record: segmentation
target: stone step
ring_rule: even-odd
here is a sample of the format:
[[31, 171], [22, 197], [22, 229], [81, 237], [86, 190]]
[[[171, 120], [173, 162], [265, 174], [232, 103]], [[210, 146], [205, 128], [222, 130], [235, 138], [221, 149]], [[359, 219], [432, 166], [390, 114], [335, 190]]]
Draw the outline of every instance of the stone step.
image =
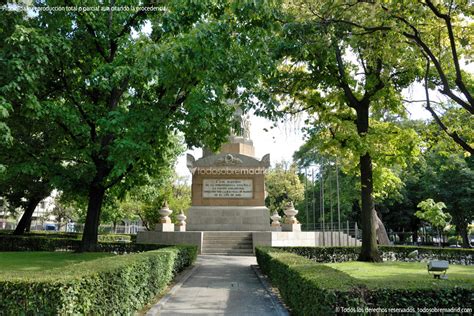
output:
[[203, 254], [253, 254], [253, 253], [252, 249], [236, 249], [220, 248], [217, 248], [213, 249], [203, 249]]
[[223, 252], [219, 253], [203, 253], [203, 255], [207, 255], [224, 256], [254, 256], [253, 252], [246, 253], [242, 253], [226, 252]]
[[206, 238], [250, 238], [251, 240], [252, 236], [253, 235], [249, 234], [230, 233], [204, 233], [203, 237]]
[[252, 246], [253, 244], [254, 243], [250, 240], [242, 241], [224, 240], [208, 241], [205, 240], [203, 243], [205, 245], [248, 245]]
[[204, 250], [213, 249], [253, 249], [253, 246], [251, 245], [228, 245], [216, 244], [214, 245], [204, 245], [203, 248]]
[[207, 242], [203, 243], [203, 247], [214, 246], [221, 246], [226, 247], [235, 246], [252, 247], [254, 243], [250, 242], [225, 242], [219, 241], [221, 242], [213, 242], [211, 243]]
[[203, 236], [203, 240], [202, 253], [205, 254], [228, 255], [253, 255], [253, 242], [252, 233], [244, 232], [205, 232]]
[[240, 242], [252, 241], [252, 238], [203, 238], [204, 241], [216, 242], [223, 241]]
[[222, 240], [227, 241], [233, 241], [237, 242], [242, 241], [252, 241], [252, 238], [247, 238], [223, 237], [222, 238], [216, 237], [210, 237], [206, 238], [203, 238], [204, 242], [205, 241], [217, 242]]

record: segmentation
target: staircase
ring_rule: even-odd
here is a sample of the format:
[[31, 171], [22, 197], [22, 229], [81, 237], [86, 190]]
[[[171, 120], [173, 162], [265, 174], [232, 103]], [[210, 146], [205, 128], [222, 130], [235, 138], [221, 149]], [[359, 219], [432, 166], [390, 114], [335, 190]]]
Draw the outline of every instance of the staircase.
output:
[[245, 256], [253, 256], [253, 241], [251, 232], [203, 232], [203, 239], [202, 254], [227, 255], [231, 255], [236, 256], [240, 255]]

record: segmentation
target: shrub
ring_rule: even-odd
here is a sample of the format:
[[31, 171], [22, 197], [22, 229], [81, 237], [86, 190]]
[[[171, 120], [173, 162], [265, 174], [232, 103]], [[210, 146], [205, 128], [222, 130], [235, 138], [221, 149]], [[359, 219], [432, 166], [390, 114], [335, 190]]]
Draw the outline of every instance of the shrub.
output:
[[[446, 260], [453, 264], [457, 264], [470, 265], [474, 264], [474, 249], [445, 248], [431, 247], [402, 246], [380, 246], [379, 248], [382, 253], [383, 258], [387, 260], [401, 261], [408, 262], [433, 260], [431, 259]], [[418, 250], [418, 256], [414, 258], [410, 258], [408, 255], [415, 250]]]
[[70, 251], [79, 249], [81, 241], [75, 238], [53, 238], [46, 236], [31, 236], [27, 235], [23, 236], [7, 235], [0, 235], [0, 251], [45, 251], [68, 250]]
[[[435, 247], [398, 246], [378, 246], [384, 260], [393, 261], [415, 262], [435, 259], [448, 261], [452, 264], [457, 264], [470, 265], [474, 264], [474, 249], [439, 248]], [[360, 251], [360, 247], [281, 247], [286, 251], [298, 254], [302, 256], [317, 262], [343, 262], [356, 260]], [[415, 250], [418, 250], [418, 256], [413, 258], [408, 255]]]
[[8, 315], [41, 314], [96, 314], [100, 315], [113, 314], [131, 314], [142, 307], [152, 298], [163, 291], [171, 280], [175, 272], [183, 269], [194, 261], [197, 250], [195, 246], [177, 246], [141, 253], [103, 258], [72, 265], [66, 268], [54, 269], [38, 274], [29, 274], [0, 281], [0, 311]]
[[[59, 238], [40, 235], [27, 235], [21, 236], [0, 234], [0, 251], [75, 251], [80, 250], [81, 240], [76, 238], [67, 238], [63, 237]], [[154, 250], [166, 247], [166, 245], [148, 244], [141, 244], [117, 242], [99, 242], [96, 251], [101, 252], [130, 253]]]
[[123, 234], [101, 234], [103, 235], [98, 235], [98, 241], [101, 242], [132, 242], [131, 235]]
[[[359, 307], [363, 312], [366, 307], [377, 308], [447, 308], [472, 306], [474, 302], [473, 290], [470, 284], [434, 288], [432, 282], [427, 282], [413, 287], [374, 287], [341, 271], [332, 268], [295, 254], [286, 252], [280, 249], [265, 247], [256, 247], [257, 261], [263, 272], [267, 274], [274, 285], [279, 289], [283, 299], [295, 315], [326, 315], [335, 314], [339, 309], [339, 313], [343, 312], [343, 308], [352, 308], [355, 312]], [[292, 251], [304, 249], [308, 247], [289, 247]], [[345, 249], [352, 256], [353, 250]], [[327, 250], [323, 252], [324, 256], [328, 254]], [[338, 252], [335, 250], [328, 253]]]
[[272, 284], [278, 288], [284, 301], [292, 310], [292, 314], [299, 315], [327, 315], [334, 314], [337, 307], [355, 307], [364, 305], [356, 293], [363, 290], [363, 286], [358, 284], [355, 279], [344, 273], [323, 265], [314, 262], [301, 256], [283, 251], [265, 247], [256, 247], [256, 255], [258, 263], [263, 272], [268, 275], [272, 282]]

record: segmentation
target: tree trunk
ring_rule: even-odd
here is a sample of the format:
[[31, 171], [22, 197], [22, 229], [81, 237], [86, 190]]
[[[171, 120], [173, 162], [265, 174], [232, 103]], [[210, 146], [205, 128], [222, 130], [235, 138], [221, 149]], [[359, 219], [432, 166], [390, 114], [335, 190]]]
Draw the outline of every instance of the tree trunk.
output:
[[29, 232], [32, 218], [32, 216], [36, 208], [39, 203], [44, 197], [32, 197], [28, 202], [25, 210], [22, 216], [13, 233], [13, 235], [22, 235], [26, 232]]
[[375, 262], [380, 262], [381, 258], [378, 251], [376, 236], [376, 220], [374, 214], [373, 190], [372, 173], [372, 164], [370, 155], [367, 152], [365, 155], [360, 157], [361, 185], [361, 199], [362, 203], [361, 212], [362, 234], [362, 246], [358, 261]]
[[[362, 243], [361, 252], [357, 261], [375, 262], [379, 262], [382, 260], [378, 251], [376, 235], [376, 226], [375, 207], [373, 197], [373, 170], [371, 157], [368, 151], [364, 155], [360, 156], [359, 165], [360, 163], [361, 199], [361, 213], [362, 235]], [[365, 137], [369, 129], [369, 109], [368, 105], [359, 104], [357, 108], [357, 129], [358, 133], [361, 137]]]
[[461, 235], [462, 241], [462, 247], [465, 248], [472, 248], [471, 243], [471, 242], [469, 239], [469, 234], [468, 230], [467, 223], [464, 223], [464, 224], [457, 226], [455, 227], [457, 227], [459, 231], [459, 235]]
[[85, 223], [82, 240], [81, 251], [84, 252], [94, 251], [96, 249], [98, 240], [98, 229], [100, 221], [100, 214], [103, 201], [105, 194], [105, 190], [102, 185], [98, 185], [95, 181], [91, 185], [89, 191], [89, 197], [86, 220]]
[[438, 228], [437, 227], [438, 239], [438, 246], [441, 247], [442, 247], [442, 242], [440, 229]]

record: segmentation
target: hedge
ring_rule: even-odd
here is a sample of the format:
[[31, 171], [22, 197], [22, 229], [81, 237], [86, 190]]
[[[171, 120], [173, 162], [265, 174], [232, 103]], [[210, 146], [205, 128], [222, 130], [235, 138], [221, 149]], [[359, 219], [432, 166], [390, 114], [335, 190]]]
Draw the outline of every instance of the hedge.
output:
[[263, 273], [269, 276], [273, 286], [278, 288], [285, 303], [290, 307], [292, 314], [299, 315], [330, 315], [335, 313], [337, 307], [359, 307], [364, 306], [364, 301], [360, 299], [360, 294], [357, 292], [362, 292], [363, 288], [357, 283], [355, 279], [344, 273], [323, 265], [314, 262], [308, 259], [293, 253], [288, 253], [282, 250], [263, 247], [256, 247], [256, 255], [258, 264]]
[[278, 288], [283, 299], [295, 315], [331, 315], [344, 312], [344, 308], [359, 309], [363, 311], [366, 308], [430, 308], [434, 307], [441, 308], [464, 307], [473, 306], [474, 301], [473, 289], [469, 286], [459, 286], [443, 288], [434, 288], [428, 283], [415, 288], [370, 288], [363, 282], [343, 272], [293, 253], [286, 252], [280, 249], [265, 247], [256, 247], [256, 254], [258, 263], [263, 272], [268, 275], [273, 285]]
[[[40, 235], [26, 235], [22, 236], [10, 235], [4, 235], [0, 234], [0, 251], [75, 251], [80, 250], [81, 240], [76, 238], [67, 238], [63, 237], [59, 238]], [[158, 249], [164, 247], [164, 245], [150, 244], [141, 244], [117, 242], [99, 242], [96, 251], [99, 252], [107, 252], [126, 253], [146, 251]]]
[[[429, 247], [403, 246], [378, 246], [384, 260], [393, 261], [415, 262], [424, 261], [435, 259], [448, 261], [452, 264], [457, 264], [470, 265], [474, 264], [474, 249], [445, 248]], [[357, 259], [360, 251], [360, 247], [280, 247], [279, 249], [298, 254], [314, 261], [319, 262], [338, 262], [353, 261]], [[418, 250], [418, 255], [413, 258], [407, 256], [415, 250]]]
[[21, 277], [13, 277], [0, 281], [0, 314], [12, 315], [37, 314], [87, 314], [91, 315], [130, 314], [142, 308], [150, 299], [164, 291], [176, 272], [192, 264], [196, 258], [197, 250], [196, 246], [175, 246], [158, 250], [135, 254], [116, 256], [98, 259], [56, 269], [45, 271], [41, 274], [26, 274]]
[[[27, 232], [22, 235], [17, 235], [15, 236], [36, 237], [62, 238], [73, 239], [82, 239], [82, 233], [66, 232], [37, 231], [33, 231], [31, 232]], [[130, 234], [116, 234], [110, 233], [112, 234], [98, 234], [98, 241], [103, 242], [115, 242], [119, 241], [136, 242], [136, 235]], [[0, 230], [0, 236], [5, 235], [10, 235], [14, 232], [11, 230]]]

